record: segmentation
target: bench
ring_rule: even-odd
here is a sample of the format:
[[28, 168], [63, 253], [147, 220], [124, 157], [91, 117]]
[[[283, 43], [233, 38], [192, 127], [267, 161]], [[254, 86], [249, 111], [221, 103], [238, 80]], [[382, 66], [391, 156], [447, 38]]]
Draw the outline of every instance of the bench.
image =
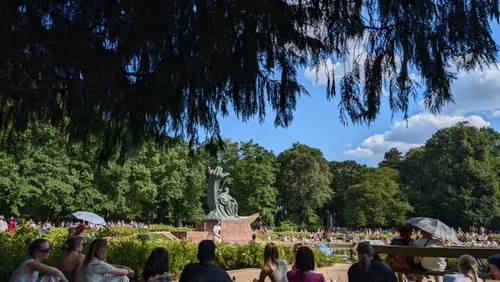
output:
[[[454, 258], [458, 258], [463, 255], [466, 254], [473, 256], [478, 260], [479, 272], [479, 276], [482, 278], [487, 278], [491, 277], [487, 263], [487, 258], [495, 254], [500, 253], [500, 249], [459, 247], [435, 247], [430, 248], [405, 246], [383, 246], [373, 245], [374, 253], [377, 255], [382, 254], [399, 256], [418, 257], [435, 257]], [[441, 272], [437, 271], [430, 271], [422, 269], [393, 269], [395, 272], [402, 273], [418, 274], [436, 276], [442, 276], [446, 274], [452, 274], [457, 272], [455, 271], [445, 271]]]

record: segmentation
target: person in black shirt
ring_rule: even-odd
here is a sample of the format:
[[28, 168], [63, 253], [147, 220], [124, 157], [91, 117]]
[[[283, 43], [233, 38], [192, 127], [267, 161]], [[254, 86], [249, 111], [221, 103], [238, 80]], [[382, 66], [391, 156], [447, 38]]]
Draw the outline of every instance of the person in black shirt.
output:
[[198, 247], [198, 256], [199, 263], [192, 263], [185, 266], [180, 279], [179, 282], [233, 282], [225, 270], [214, 265], [215, 255], [215, 243], [211, 240], [205, 240], [201, 241]]
[[398, 282], [398, 278], [387, 263], [377, 260], [373, 260], [374, 252], [372, 246], [367, 242], [363, 242], [358, 245], [358, 262], [350, 267], [348, 271], [348, 282]]

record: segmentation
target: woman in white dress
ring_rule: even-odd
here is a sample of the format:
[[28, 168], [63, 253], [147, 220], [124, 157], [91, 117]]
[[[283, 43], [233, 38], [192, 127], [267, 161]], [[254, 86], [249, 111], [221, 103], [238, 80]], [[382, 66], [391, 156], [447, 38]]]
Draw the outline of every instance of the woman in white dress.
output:
[[469, 255], [462, 255], [459, 259], [458, 263], [458, 267], [459, 273], [455, 274], [446, 274], [444, 277], [444, 282], [483, 282], [483, 280], [478, 277], [478, 265], [477, 260], [473, 257]]
[[24, 261], [16, 270], [11, 277], [9, 281], [12, 282], [34, 282], [38, 281], [39, 272], [40, 272], [46, 275], [59, 278], [61, 282], [68, 282], [62, 272], [56, 268], [48, 266], [42, 263], [42, 262], [50, 257], [51, 249], [49, 243], [44, 239], [36, 239], [29, 245], [28, 250], [29, 255]]
[[104, 239], [96, 239], [91, 244], [87, 255], [86, 255], [80, 270], [78, 282], [128, 282], [129, 280], [127, 276], [133, 276], [134, 272], [129, 268], [121, 266], [117, 266], [111, 265], [105, 262], [105, 259], [107, 251], [107, 241]]

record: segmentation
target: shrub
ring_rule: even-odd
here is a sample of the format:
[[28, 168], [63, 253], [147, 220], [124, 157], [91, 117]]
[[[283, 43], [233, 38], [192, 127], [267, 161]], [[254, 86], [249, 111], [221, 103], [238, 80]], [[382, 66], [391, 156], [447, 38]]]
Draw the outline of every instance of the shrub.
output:
[[[170, 241], [141, 241], [136, 239], [136, 234], [122, 237], [114, 237], [110, 239], [107, 261], [112, 264], [128, 266], [136, 272], [136, 278], [140, 277], [145, 263], [152, 250], [157, 247], [165, 247], [170, 253], [170, 271], [174, 278], [178, 279], [185, 265], [197, 261], [197, 244], [182, 240]], [[27, 255], [27, 248], [24, 242], [26, 238], [45, 238], [51, 245], [53, 251], [50, 258], [45, 264], [56, 266], [62, 253], [61, 248], [67, 237], [67, 230], [62, 228], [42, 235], [35, 230], [23, 228], [13, 233], [0, 233], [0, 281], [8, 281], [10, 276]], [[228, 270], [244, 268], [261, 268], [265, 244], [252, 243], [241, 245], [222, 243], [217, 245], [216, 265]], [[313, 250], [315, 254], [317, 266], [320, 267], [334, 264], [334, 257], [327, 257], [317, 250]], [[293, 263], [293, 246], [279, 245], [281, 258]]]

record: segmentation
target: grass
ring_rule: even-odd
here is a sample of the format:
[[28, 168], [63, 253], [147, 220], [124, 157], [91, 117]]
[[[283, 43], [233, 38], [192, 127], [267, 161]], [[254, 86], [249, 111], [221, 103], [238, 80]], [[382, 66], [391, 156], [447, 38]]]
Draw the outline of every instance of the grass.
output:
[[164, 241], [170, 241], [171, 239], [166, 236], [162, 234], [154, 233], [149, 233], [149, 234], [151, 241], [155, 241], [159, 239], [159, 238]]

